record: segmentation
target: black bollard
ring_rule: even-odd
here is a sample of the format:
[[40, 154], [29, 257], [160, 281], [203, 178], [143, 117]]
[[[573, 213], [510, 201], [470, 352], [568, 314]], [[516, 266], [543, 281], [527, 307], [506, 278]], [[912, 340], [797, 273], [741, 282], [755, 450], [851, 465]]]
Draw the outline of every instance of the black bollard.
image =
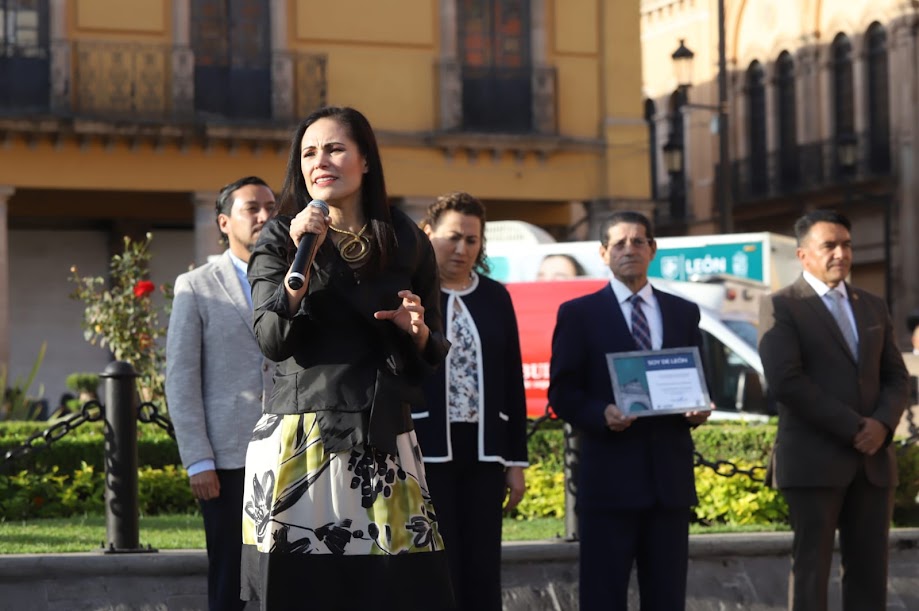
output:
[[578, 541], [578, 522], [575, 507], [576, 502], [580, 449], [579, 437], [570, 424], [565, 423], [563, 427], [564, 435], [564, 469], [565, 501], [565, 538], [569, 541]]
[[136, 384], [137, 375], [131, 364], [121, 361], [114, 361], [108, 365], [100, 377], [104, 379], [104, 442], [106, 530], [107, 538], [104, 553], [136, 553], [156, 550], [139, 548], [139, 539], [137, 430], [138, 402]]

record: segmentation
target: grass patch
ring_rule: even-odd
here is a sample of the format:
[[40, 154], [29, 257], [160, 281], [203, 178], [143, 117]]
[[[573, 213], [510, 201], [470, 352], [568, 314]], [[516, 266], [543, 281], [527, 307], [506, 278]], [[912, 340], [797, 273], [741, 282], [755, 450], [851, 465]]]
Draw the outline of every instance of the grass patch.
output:
[[[101, 549], [106, 536], [105, 516], [100, 515], [89, 515], [77, 517], [45, 519], [22, 521], [0, 521], [0, 554], [38, 554], [97, 551]], [[197, 515], [173, 515], [141, 517], [139, 523], [139, 537], [142, 548], [148, 545], [156, 549], [204, 549], [205, 541], [202, 518]]]
[[[62, 518], [21, 521], [0, 521], [0, 554], [44, 554], [98, 551], [106, 537], [105, 517], [100, 515], [89, 515], [72, 518]], [[181, 515], [149, 516], [140, 518], [140, 545], [162, 550], [173, 549], [205, 549], [205, 539], [202, 520], [200, 515]], [[564, 520], [559, 518], [540, 518], [527, 520], [504, 519], [503, 536], [505, 541], [550, 540], [565, 537]], [[693, 534], [787, 531], [789, 526], [782, 524], [773, 525], [704, 527], [699, 525], [692, 525], [689, 531]]]
[[[0, 521], [0, 554], [40, 554], [97, 551], [106, 537], [105, 517], [100, 515], [88, 515], [74, 518], [41, 519], [24, 521]], [[139, 539], [142, 547], [149, 545], [156, 549], [205, 549], [205, 540], [202, 518], [198, 515], [141, 516], [139, 524]], [[564, 535], [564, 523], [562, 519], [544, 518], [523, 521], [504, 519], [504, 539], [508, 541], [551, 539]]]
[[533, 518], [526, 520], [504, 519], [502, 535], [504, 541], [524, 541], [563, 538], [565, 534], [564, 518]]

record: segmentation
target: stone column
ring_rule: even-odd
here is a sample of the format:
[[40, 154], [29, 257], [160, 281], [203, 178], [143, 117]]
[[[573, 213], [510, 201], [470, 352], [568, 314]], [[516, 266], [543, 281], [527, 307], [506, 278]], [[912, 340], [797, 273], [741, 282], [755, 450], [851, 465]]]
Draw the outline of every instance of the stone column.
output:
[[416, 224], [425, 218], [427, 209], [434, 201], [437, 197], [432, 195], [428, 197], [402, 197], [395, 202], [395, 206], [410, 217]]
[[9, 375], [10, 359], [10, 304], [9, 297], [10, 293], [9, 260], [10, 254], [9, 250], [8, 217], [8, 202], [15, 190], [12, 186], [0, 185], [0, 366], [6, 370], [7, 375]]
[[190, 7], [189, 0], [173, 0], [173, 47], [171, 60], [172, 70], [172, 104], [173, 114], [176, 118], [191, 117], [194, 113], [194, 70], [195, 64], [194, 53], [190, 45]]
[[898, 182], [895, 188], [893, 215], [893, 240], [896, 247], [892, 258], [893, 296], [894, 300], [893, 319], [895, 336], [900, 340], [900, 347], [905, 350], [910, 349], [910, 342], [903, 322], [910, 311], [919, 306], [919, 245], [914, 238], [919, 227], [919, 210], [914, 204], [919, 196], [919, 157], [916, 152], [916, 143], [919, 132], [919, 115], [916, 108], [915, 101], [919, 95], [919, 73], [916, 62], [919, 57], [919, 43], [916, 32], [905, 23], [892, 31], [889, 44], [889, 63], [891, 108], [891, 132], [893, 143], [893, 160]]
[[225, 249], [220, 243], [220, 233], [216, 223], [216, 206], [217, 192], [193, 192], [194, 218], [195, 265], [199, 266], [205, 264], [209, 256], [221, 253]]

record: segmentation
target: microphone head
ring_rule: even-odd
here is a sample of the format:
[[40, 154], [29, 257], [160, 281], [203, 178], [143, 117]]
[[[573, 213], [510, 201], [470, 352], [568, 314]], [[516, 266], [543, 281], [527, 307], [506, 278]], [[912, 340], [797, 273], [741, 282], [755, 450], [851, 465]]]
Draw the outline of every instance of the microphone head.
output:
[[326, 202], [318, 199], [314, 199], [309, 202], [308, 206], [311, 206], [320, 208], [325, 216], [328, 216], [329, 212], [329, 208]]

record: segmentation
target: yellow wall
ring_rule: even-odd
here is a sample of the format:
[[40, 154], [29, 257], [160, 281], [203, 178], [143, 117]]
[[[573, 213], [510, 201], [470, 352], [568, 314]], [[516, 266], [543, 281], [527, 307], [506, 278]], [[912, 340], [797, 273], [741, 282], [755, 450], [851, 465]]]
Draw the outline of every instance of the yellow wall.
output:
[[297, 0], [294, 5], [297, 38], [301, 40], [326, 41], [339, 44], [347, 41], [359, 45], [404, 45], [427, 46], [434, 44], [437, 27], [435, 11], [436, 2], [432, 0], [337, 0], [333, 3], [326, 0]]
[[164, 0], [143, 0], [139, 1], [111, 0], [71, 0], [73, 8], [73, 25], [74, 29], [85, 34], [94, 32], [109, 37], [112, 33], [121, 35], [130, 33], [151, 34], [163, 34], [170, 20], [171, 3]]
[[[580, 140], [588, 144], [577, 152], [558, 150], [537, 158], [533, 142], [553, 142], [552, 137], [538, 136], [520, 149], [521, 153], [496, 154], [487, 145], [488, 137], [472, 138], [449, 156], [435, 146], [422, 145], [424, 135], [438, 132], [440, 99], [438, 65], [442, 62], [440, 1], [430, 0], [342, 0], [332, 3], [316, 0], [279, 0], [272, 5], [284, 7], [287, 41], [274, 41], [279, 48], [327, 55], [327, 99], [330, 104], [351, 105], [363, 111], [382, 135], [384, 163], [392, 196], [428, 196], [454, 189], [465, 189], [492, 200], [551, 203], [567, 210], [570, 201], [648, 197], [647, 129], [641, 119], [641, 67], [639, 48], [639, 0], [544, 0], [545, 14], [533, 18], [545, 28], [535, 40], [545, 40], [540, 62], [557, 70], [557, 135], [565, 141]], [[285, 168], [287, 146], [269, 142], [255, 152], [247, 142], [231, 153], [223, 143], [211, 143], [205, 151], [200, 141], [192, 141], [181, 150], [171, 141], [157, 150], [148, 139], [132, 145], [119, 137], [111, 145], [94, 138], [77, 143], [64, 137], [56, 144], [40, 139], [31, 144], [14, 137], [0, 152], [0, 183], [23, 188], [96, 189], [179, 191], [211, 190], [239, 175], [257, 173], [274, 185], [280, 185]], [[75, 0], [67, 5], [68, 38], [87, 40], [172, 40], [173, 10], [183, 5], [164, 0]], [[418, 144], [406, 147], [405, 135]], [[164, 82], [163, 94], [170, 95], [169, 84]], [[157, 102], [168, 108], [171, 99]]]
[[367, 115], [375, 129], [383, 129], [403, 131], [419, 131], [430, 130], [435, 124], [436, 116], [435, 99], [436, 93], [435, 68], [430, 52], [397, 47], [377, 48], [363, 46], [331, 47], [328, 53], [328, 100], [330, 104], [353, 106]]

